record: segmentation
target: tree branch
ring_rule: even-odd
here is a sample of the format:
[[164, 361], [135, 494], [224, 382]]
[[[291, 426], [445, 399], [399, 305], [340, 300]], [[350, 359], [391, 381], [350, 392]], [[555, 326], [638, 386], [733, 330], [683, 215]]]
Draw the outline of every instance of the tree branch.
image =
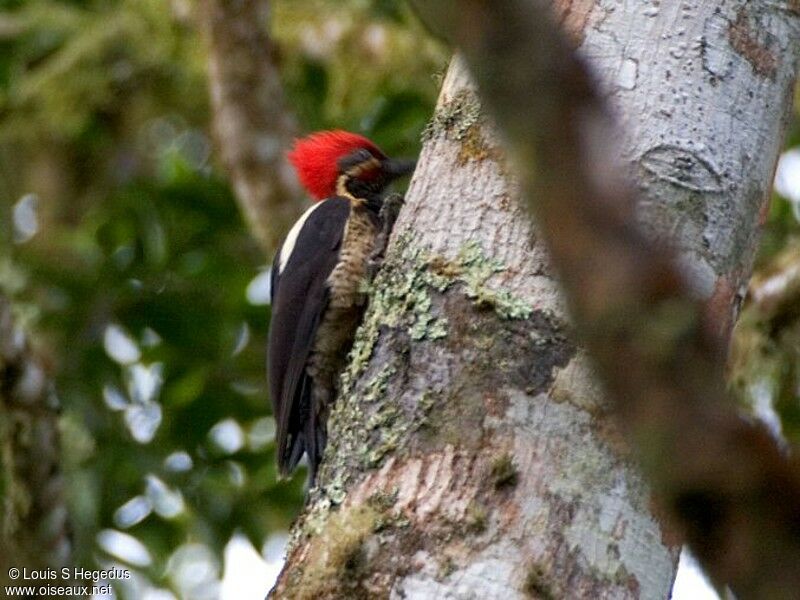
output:
[[754, 277], [749, 286], [749, 297], [760, 319], [765, 321], [776, 320], [797, 309], [798, 302], [800, 302], [800, 248], [796, 243], [786, 248], [777, 256], [773, 259], [769, 265]]
[[726, 395], [724, 381], [725, 337], [667, 252], [640, 232], [635, 219], [636, 194], [620, 175], [622, 169], [611, 161], [614, 124], [585, 65], [571, 52], [565, 37], [554, 24], [546, 2], [526, 0], [439, 2], [412, 1], [426, 21], [462, 49], [480, 86], [481, 93], [504, 135], [526, 195], [549, 246], [553, 262], [560, 271], [573, 316], [660, 499], [686, 535], [691, 546], [714, 579], [729, 583], [739, 597], [791, 597], [800, 585], [800, 510], [800, 472], [795, 460], [785, 457], [765, 429], [740, 417]]
[[303, 209], [302, 195], [283, 153], [297, 133], [296, 121], [287, 109], [275, 61], [274, 46], [263, 28], [270, 8], [266, 0], [203, 0], [201, 12], [209, 42], [209, 82], [214, 115], [215, 136], [243, 214], [254, 236], [268, 253], [274, 250], [282, 237]]

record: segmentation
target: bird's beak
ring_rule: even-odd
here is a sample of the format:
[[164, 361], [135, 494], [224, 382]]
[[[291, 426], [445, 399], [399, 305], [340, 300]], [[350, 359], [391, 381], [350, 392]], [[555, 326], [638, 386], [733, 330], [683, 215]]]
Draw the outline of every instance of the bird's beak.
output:
[[391, 180], [413, 173], [416, 166], [416, 160], [394, 159], [385, 159], [382, 164], [382, 169], [387, 176]]

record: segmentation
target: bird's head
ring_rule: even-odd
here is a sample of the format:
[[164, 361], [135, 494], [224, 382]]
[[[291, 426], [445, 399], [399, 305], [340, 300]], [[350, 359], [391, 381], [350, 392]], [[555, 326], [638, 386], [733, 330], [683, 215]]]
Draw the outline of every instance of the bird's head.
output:
[[288, 155], [288, 159], [295, 169], [301, 184], [315, 200], [322, 200], [331, 196], [348, 194], [358, 198], [366, 198], [378, 194], [393, 180], [401, 176], [413, 172], [415, 161], [389, 159], [373, 142], [362, 136], [339, 130], [314, 133], [304, 138], [296, 140], [293, 148]]

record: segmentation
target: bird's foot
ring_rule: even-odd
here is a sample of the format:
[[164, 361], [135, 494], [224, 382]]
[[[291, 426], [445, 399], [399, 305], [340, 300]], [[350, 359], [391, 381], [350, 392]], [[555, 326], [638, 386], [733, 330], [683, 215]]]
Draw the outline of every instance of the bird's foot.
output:
[[381, 230], [377, 235], [373, 249], [367, 261], [366, 276], [367, 282], [373, 282], [382, 265], [391, 234], [400, 211], [404, 203], [404, 196], [395, 193], [387, 196], [384, 200], [379, 215], [382, 225]]

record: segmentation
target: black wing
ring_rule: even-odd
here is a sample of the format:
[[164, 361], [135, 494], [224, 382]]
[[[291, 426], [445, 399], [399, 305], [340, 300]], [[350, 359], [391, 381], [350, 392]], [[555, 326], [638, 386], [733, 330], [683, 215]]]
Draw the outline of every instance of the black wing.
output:
[[315, 435], [315, 425], [311, 409], [311, 381], [306, 372], [306, 364], [314, 343], [317, 327], [328, 303], [327, 279], [337, 262], [346, 223], [350, 210], [349, 202], [342, 198], [331, 198], [321, 202], [308, 217], [302, 227], [284, 269], [280, 271], [280, 249], [273, 263], [271, 295], [272, 299], [268, 349], [268, 368], [271, 400], [277, 427], [276, 435], [279, 471], [283, 474], [291, 472], [313, 440], [306, 437]]

